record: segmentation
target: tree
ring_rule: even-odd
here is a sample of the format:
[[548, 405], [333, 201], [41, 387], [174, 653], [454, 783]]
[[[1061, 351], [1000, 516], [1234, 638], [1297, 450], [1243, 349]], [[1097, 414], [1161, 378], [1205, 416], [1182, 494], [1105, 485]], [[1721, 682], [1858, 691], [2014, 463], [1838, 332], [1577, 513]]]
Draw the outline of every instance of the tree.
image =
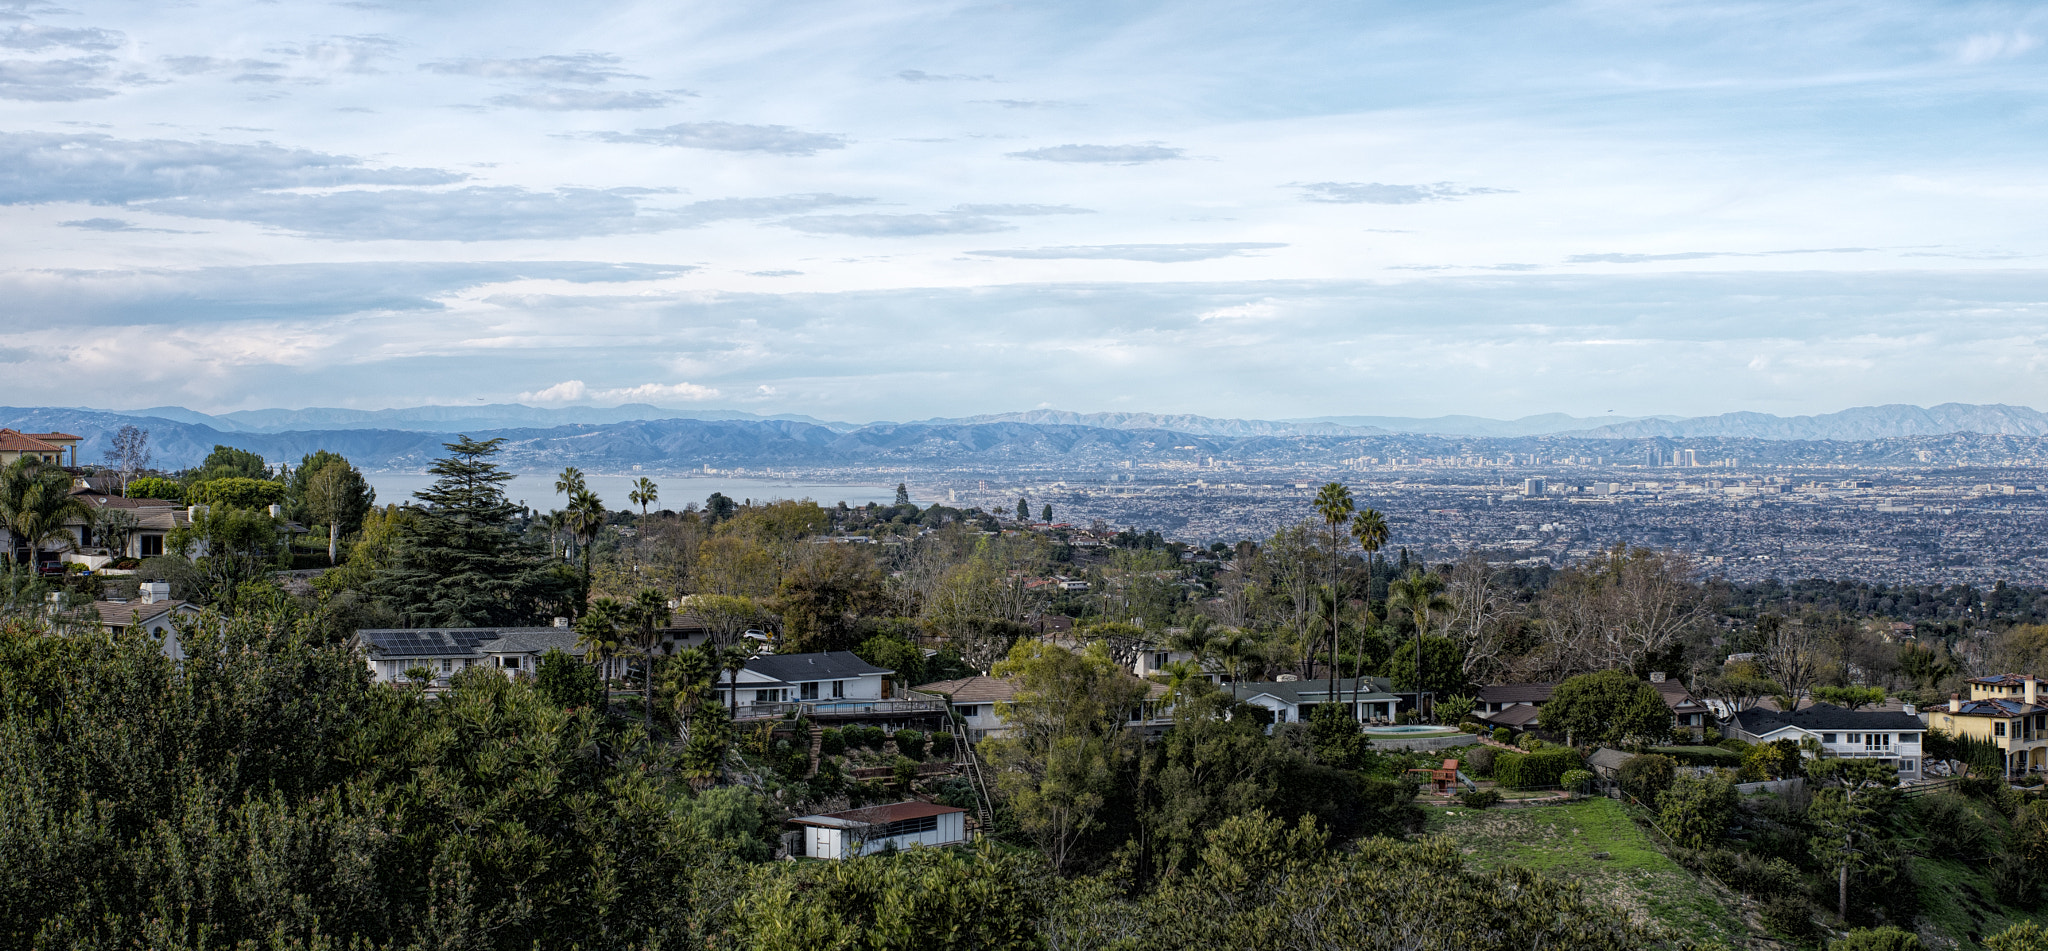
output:
[[124, 424], [114, 434], [104, 454], [105, 460], [119, 472], [124, 497], [130, 480], [138, 473], [148, 468], [152, 461], [152, 453], [148, 446], [149, 432], [132, 424]]
[[628, 495], [629, 501], [641, 507], [643, 518], [647, 513], [647, 508], [658, 501], [658, 485], [646, 477], [642, 477], [637, 480], [633, 489]]
[[708, 524], [713, 527], [733, 516], [738, 507], [735, 501], [719, 492], [713, 492], [706, 500], [704, 508], [704, 515]]
[[502, 439], [476, 440], [463, 436], [445, 445], [450, 454], [429, 467], [436, 482], [417, 493], [407, 509], [414, 514], [400, 525], [388, 561], [369, 582], [366, 589], [414, 625], [472, 627], [529, 623], [550, 616], [557, 607], [566, 613], [574, 603], [574, 578], [565, 579], [548, 559], [522, 542], [512, 523], [520, 509], [506, 499], [502, 486], [514, 476], [501, 470], [492, 458], [501, 450]]
[[194, 481], [202, 482], [225, 478], [243, 478], [261, 481], [270, 480], [269, 466], [261, 455], [253, 452], [217, 444], [201, 463]]
[[565, 510], [565, 525], [579, 543], [582, 557], [582, 591], [589, 592], [594, 544], [604, 526], [607, 516], [602, 500], [588, 489], [576, 488], [571, 492], [568, 506]]
[[181, 483], [168, 479], [150, 476], [144, 476], [130, 481], [125, 485], [124, 494], [127, 498], [165, 500], [174, 502], [183, 500], [184, 487]]
[[[1452, 609], [1455, 605], [1441, 593], [1445, 586], [1442, 578], [1435, 573], [1413, 568], [1407, 576], [1389, 584], [1389, 611], [1408, 610], [1415, 624], [1414, 648], [1409, 655], [1412, 677], [1410, 681], [1411, 689], [1423, 689], [1419, 685], [1425, 682], [1421, 667], [1424, 657], [1422, 640], [1432, 612]], [[1417, 714], [1421, 713], [1421, 697], [1417, 696]], [[1462, 675], [1462, 657], [1459, 664]]]
[[1041, 521], [1050, 524], [1053, 518], [1053, 507], [1048, 503], [1042, 506], [1040, 515]]
[[1744, 662], [1724, 666], [1720, 672], [1703, 678], [1700, 682], [1700, 692], [1708, 697], [1725, 701], [1734, 711], [1746, 710], [1762, 698], [1774, 696], [1786, 692], [1783, 686], [1762, 676], [1753, 663]]
[[1624, 761], [1618, 772], [1617, 779], [1623, 791], [1644, 806], [1655, 808], [1662, 793], [1671, 788], [1676, 776], [1676, 761], [1670, 757], [1657, 754], [1638, 754]]
[[24, 552], [27, 565], [34, 567], [36, 552], [55, 542], [72, 543], [67, 522], [74, 520], [90, 520], [92, 514], [85, 504], [70, 494], [72, 483], [70, 475], [58, 466], [31, 455], [23, 455], [0, 471], [0, 526], [7, 530], [13, 546], [6, 554], [10, 563], [20, 563]]
[[196, 483], [185, 490], [185, 500], [191, 504], [219, 508], [232, 508], [250, 510], [266, 510], [268, 506], [285, 502], [286, 484], [272, 480], [229, 476]]
[[[1366, 508], [1353, 516], [1350, 526], [1351, 536], [1364, 552], [1368, 575], [1365, 593], [1365, 623], [1359, 624], [1360, 646], [1358, 657], [1366, 656], [1365, 639], [1370, 633], [1370, 624], [1374, 616], [1372, 607], [1373, 587], [1371, 573], [1377, 554], [1386, 544], [1390, 536], [1389, 528], [1383, 515], [1373, 508]], [[1365, 679], [1361, 676], [1354, 681], [1353, 708], [1357, 708], [1357, 700]]]
[[867, 546], [835, 545], [817, 546], [809, 557], [784, 576], [770, 604], [781, 617], [784, 648], [796, 652], [847, 650], [858, 643], [861, 618], [878, 610], [884, 602], [886, 580], [863, 549]]
[[1851, 710], [1856, 710], [1863, 706], [1882, 703], [1885, 697], [1885, 690], [1880, 687], [1846, 686], [1824, 686], [1814, 688], [1812, 692], [1814, 700], [1828, 703]]
[[894, 505], [899, 506], [911, 505], [911, 501], [906, 484], [900, 482], [895, 490]]
[[1357, 507], [1349, 488], [1337, 482], [1330, 482], [1321, 487], [1312, 506], [1323, 521], [1327, 532], [1328, 581], [1330, 657], [1327, 697], [1337, 697], [1337, 679], [1339, 664], [1339, 624], [1337, 607], [1341, 600], [1337, 584], [1337, 572], [1345, 539], [1342, 528], [1351, 518]]
[[1388, 659], [1386, 667], [1394, 686], [1398, 690], [1426, 692], [1440, 698], [1465, 693], [1471, 686], [1464, 675], [1463, 646], [1448, 638], [1431, 636], [1420, 638], [1421, 658], [1416, 657], [1417, 641], [1403, 642]]
[[1673, 714], [1655, 688], [1624, 671], [1612, 670], [1572, 677], [1559, 685], [1539, 712], [1539, 722], [1545, 730], [1568, 737], [1576, 745], [1614, 745], [1670, 736]]
[[552, 702], [566, 709], [597, 707], [603, 703], [605, 689], [595, 666], [578, 661], [570, 655], [559, 650], [550, 650], [540, 659], [535, 672], [535, 687], [538, 692]]
[[1765, 671], [1784, 688], [1790, 703], [1784, 707], [1788, 712], [1796, 711], [1800, 702], [1807, 698], [1808, 689], [1818, 678], [1825, 660], [1825, 651], [1816, 628], [1800, 623], [1789, 623], [1781, 616], [1767, 613], [1756, 620], [1755, 627], [1762, 644], [1761, 658]]
[[666, 595], [656, 589], [644, 589], [636, 594], [628, 609], [634, 633], [634, 646], [642, 661], [643, 729], [651, 741], [653, 735], [652, 718], [655, 665], [654, 651], [660, 639], [661, 629], [667, 627], [671, 616]]
[[1134, 753], [1122, 725], [1143, 699], [1146, 686], [1117, 664], [1099, 644], [1078, 653], [1038, 640], [1020, 641], [991, 673], [1016, 682], [1013, 700], [997, 703], [998, 713], [1011, 728], [1005, 736], [987, 738], [982, 743], [997, 783], [1021, 829], [1035, 840], [1057, 870], [1071, 867], [1086, 839], [1104, 825], [1103, 808], [1112, 793], [1121, 762]]
[[1897, 874], [1890, 843], [1884, 833], [1880, 813], [1870, 805], [1896, 795], [1887, 789], [1876, 797], [1847, 788], [1821, 788], [1814, 793], [1806, 818], [1814, 831], [1809, 841], [1809, 851], [1816, 862], [1836, 870], [1838, 879], [1838, 916], [1847, 919], [1851, 878], [1860, 878], [1864, 888], [1881, 887]]
[[1707, 849], [1723, 837], [1734, 820], [1738, 798], [1733, 784], [1723, 775], [1704, 777], [1686, 775], [1676, 777], [1669, 788], [1658, 795], [1657, 802], [1660, 824], [1666, 834], [1684, 848]]
[[361, 473], [345, 460], [329, 462], [317, 469], [307, 481], [304, 503], [312, 519], [329, 526], [329, 565], [337, 563], [339, 538], [343, 533], [352, 534], [360, 530], [363, 521], [374, 504], [375, 493]]
[[614, 672], [612, 661], [624, 645], [620, 628], [631, 623], [630, 609], [627, 604], [612, 598], [598, 598], [590, 603], [587, 609], [576, 622], [577, 646], [582, 649], [586, 658], [594, 660], [598, 667], [600, 679], [604, 682], [604, 702], [609, 706]]
[[1016, 510], [1017, 519], [1020, 524], [1028, 524], [1030, 517], [1030, 512], [1028, 500], [1020, 497], [1017, 503]]
[[92, 531], [98, 546], [107, 549], [117, 559], [125, 557], [130, 540], [140, 523], [138, 518], [128, 509], [107, 506], [94, 511]]
[[554, 485], [556, 494], [566, 495], [573, 501], [576, 494], [587, 489], [586, 478], [579, 468], [572, 466], [565, 468], [558, 476]]

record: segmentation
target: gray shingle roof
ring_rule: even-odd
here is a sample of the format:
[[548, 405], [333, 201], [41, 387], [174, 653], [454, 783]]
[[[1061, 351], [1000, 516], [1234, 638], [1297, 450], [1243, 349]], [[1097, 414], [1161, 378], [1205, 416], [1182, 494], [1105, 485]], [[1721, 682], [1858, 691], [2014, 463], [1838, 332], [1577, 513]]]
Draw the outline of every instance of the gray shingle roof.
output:
[[783, 655], [765, 655], [752, 658], [746, 664], [746, 670], [786, 683], [793, 683], [856, 678], [861, 675], [894, 674], [893, 670], [873, 666], [850, 651]]
[[1526, 684], [1499, 684], [1485, 685], [1478, 688], [1475, 699], [1482, 703], [1541, 703], [1548, 700], [1557, 685], [1553, 683], [1530, 683]]
[[559, 650], [574, 656], [581, 656], [586, 650], [577, 645], [578, 636], [573, 630], [565, 628], [509, 629], [499, 638], [480, 644], [477, 649], [479, 653], [494, 654], [518, 653], [523, 654], [544, 654], [551, 650]]
[[1754, 707], [1735, 713], [1734, 718], [1744, 732], [1760, 736], [1790, 726], [1809, 731], [1917, 731], [1926, 729], [1918, 717], [1897, 711], [1853, 711], [1827, 703], [1817, 703], [1790, 714]]

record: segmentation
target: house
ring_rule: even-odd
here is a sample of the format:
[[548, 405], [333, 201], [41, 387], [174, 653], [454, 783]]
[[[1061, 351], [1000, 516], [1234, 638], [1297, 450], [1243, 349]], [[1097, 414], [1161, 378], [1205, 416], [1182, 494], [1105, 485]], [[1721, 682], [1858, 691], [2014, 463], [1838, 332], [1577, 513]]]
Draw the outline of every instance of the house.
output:
[[1895, 767], [1902, 780], [1916, 780], [1923, 776], [1922, 734], [1925, 726], [1916, 714], [1905, 711], [1867, 710], [1854, 711], [1826, 703], [1815, 703], [1790, 713], [1755, 706], [1735, 713], [1724, 729], [1725, 735], [1755, 744], [1789, 740], [1805, 745], [1808, 739], [1819, 745], [1821, 756], [1876, 759], [1880, 764]]
[[748, 660], [744, 668], [735, 675], [720, 679], [717, 686], [726, 692], [726, 701], [736, 717], [775, 716], [800, 708], [816, 713], [873, 711], [877, 702], [897, 699], [892, 670], [875, 666], [848, 651], [783, 655], [759, 655]]
[[362, 654], [375, 682], [397, 684], [410, 682], [405, 671], [422, 666], [433, 673], [432, 688], [444, 688], [454, 673], [479, 665], [499, 670], [507, 677], [530, 676], [548, 650], [558, 650], [580, 658], [584, 653], [573, 630], [565, 626], [549, 627], [378, 629], [358, 630], [350, 643]]
[[[107, 633], [118, 636], [134, 631], [157, 640], [164, 654], [172, 660], [181, 661], [186, 658], [176, 626], [177, 622], [199, 617], [203, 612], [191, 603], [170, 598], [170, 584], [164, 582], [147, 582], [140, 585], [140, 596], [135, 599], [108, 598], [91, 602], [98, 623]], [[90, 617], [81, 610], [66, 614], [73, 621], [87, 621]]]
[[952, 711], [961, 721], [970, 742], [976, 742], [989, 735], [1004, 735], [1009, 732], [1007, 723], [996, 713], [995, 704], [1013, 701], [1017, 689], [1010, 681], [983, 675], [931, 683], [916, 687], [917, 692], [945, 697], [950, 702]]
[[[1536, 710], [1549, 700], [1557, 685], [1553, 683], [1530, 683], [1526, 684], [1499, 684], [1482, 686], [1475, 693], [1475, 718], [1497, 726], [1506, 726], [1517, 731], [1535, 728], [1537, 720]], [[1692, 697], [1682, 681], [1669, 678], [1664, 672], [1652, 672], [1647, 681], [1672, 711], [1677, 725], [1690, 728], [1698, 735], [1708, 728], [1709, 705]]]
[[1337, 682], [1337, 697], [1333, 700], [1329, 693], [1329, 683], [1327, 679], [1265, 682], [1240, 682], [1226, 685], [1236, 700], [1265, 708], [1273, 713], [1275, 723], [1302, 722], [1310, 716], [1314, 707], [1333, 702], [1351, 707], [1351, 716], [1361, 722], [1373, 720], [1392, 720], [1399, 709], [1414, 706], [1415, 693], [1396, 694], [1388, 677], [1340, 678]]
[[1967, 701], [1953, 694], [1946, 707], [1927, 710], [1926, 723], [1958, 737], [1966, 736], [1992, 744], [2004, 753], [2008, 776], [2048, 770], [2048, 704], [2044, 704], [2037, 676], [2006, 673], [1966, 681], [1971, 695]]
[[892, 848], [901, 850], [918, 845], [937, 847], [965, 844], [968, 840], [965, 828], [965, 809], [917, 801], [909, 801], [791, 819], [798, 833], [785, 837], [790, 855], [832, 860], [872, 854]]
[[32, 457], [48, 463], [73, 467], [77, 465], [76, 453], [81, 437], [60, 432], [26, 433], [10, 428], [0, 428], [0, 465], [9, 465], [24, 457]]

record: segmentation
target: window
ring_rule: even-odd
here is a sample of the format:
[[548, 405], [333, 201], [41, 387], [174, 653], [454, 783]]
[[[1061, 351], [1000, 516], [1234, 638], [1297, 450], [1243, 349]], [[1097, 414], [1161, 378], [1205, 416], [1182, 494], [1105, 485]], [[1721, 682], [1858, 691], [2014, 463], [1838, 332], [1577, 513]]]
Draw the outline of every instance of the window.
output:
[[833, 699], [842, 699], [846, 697], [844, 681], [833, 681], [831, 695]]
[[1911, 743], [1919, 741], [1919, 734], [1915, 733], [1902, 733], [1897, 736], [1900, 743]]
[[2006, 737], [2007, 729], [2005, 721], [1998, 721], [1993, 724], [1994, 729], [1993, 732], [1995, 737]]
[[817, 700], [819, 697], [819, 684], [816, 682], [807, 682], [799, 685], [799, 699], [804, 700]]
[[1837, 734], [1833, 733], [1823, 733], [1821, 738], [1823, 743], [1832, 744], [1837, 742]]
[[938, 816], [926, 816], [873, 826], [867, 837], [870, 841], [905, 835], [921, 834], [936, 831], [938, 824]]
[[1901, 759], [1899, 762], [1899, 769], [1903, 772], [1917, 772], [1917, 761], [1913, 759]]
[[1854, 744], [1861, 742], [1861, 736], [1856, 733], [1850, 733], [1846, 735], [1845, 743]]
[[139, 536], [139, 553], [141, 557], [149, 557], [160, 556], [164, 554], [164, 536], [157, 534], [147, 534]]
[[755, 691], [755, 703], [770, 703], [777, 702], [779, 691], [774, 689], [759, 689]]
[[1155, 652], [1153, 655], [1153, 669], [1163, 669], [1169, 662], [1170, 654], [1167, 652]]
[[1865, 750], [1890, 750], [1890, 734], [1872, 734], [1865, 734]]
[[454, 667], [454, 660], [445, 658], [441, 662], [441, 671], [444, 673], [449, 673], [453, 671]]
[[979, 705], [963, 705], [955, 708], [962, 718], [974, 718], [980, 716]]
[[505, 669], [512, 670], [516, 670], [520, 669], [520, 658], [516, 656], [504, 656], [501, 661], [501, 666]]

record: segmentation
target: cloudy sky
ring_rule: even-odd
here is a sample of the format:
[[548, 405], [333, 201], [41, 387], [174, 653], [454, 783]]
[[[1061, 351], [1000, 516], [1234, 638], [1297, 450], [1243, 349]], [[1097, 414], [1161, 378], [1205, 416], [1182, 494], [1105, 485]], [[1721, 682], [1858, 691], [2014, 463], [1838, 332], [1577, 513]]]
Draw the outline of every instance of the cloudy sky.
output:
[[1051, 408], [1215, 415], [1824, 412], [1872, 402], [2048, 404], [2048, 9], [2031, 3], [1263, 2], [454, 3], [449, 0], [267, 3], [0, 0], [0, 403], [204, 409], [490, 402], [652, 404], [870, 420]]

